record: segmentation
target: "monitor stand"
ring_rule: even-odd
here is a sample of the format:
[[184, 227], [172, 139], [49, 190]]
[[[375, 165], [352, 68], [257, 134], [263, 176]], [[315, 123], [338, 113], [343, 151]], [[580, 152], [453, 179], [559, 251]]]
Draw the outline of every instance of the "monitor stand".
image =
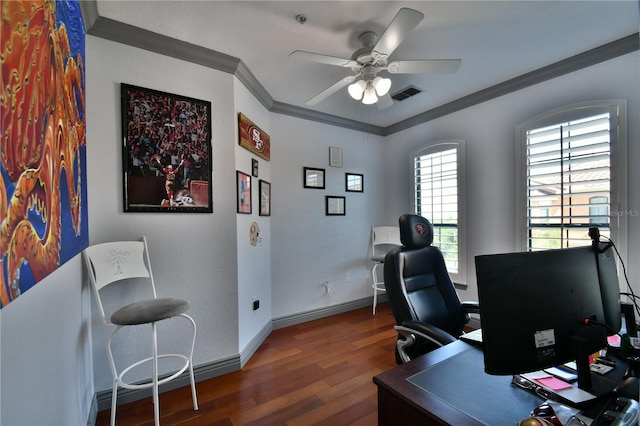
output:
[[591, 353], [587, 350], [586, 344], [586, 340], [576, 336], [572, 336], [572, 341], [576, 355], [576, 361], [578, 380], [578, 388], [587, 392], [599, 398], [603, 396], [610, 395], [621, 382], [614, 379], [591, 372], [590, 367], [590, 357]]
[[575, 336], [571, 338], [573, 343], [576, 355], [576, 361], [578, 380], [578, 388], [591, 393], [592, 389], [592, 385], [590, 365], [589, 359], [591, 354], [588, 353], [586, 346], [586, 341], [583, 339]]

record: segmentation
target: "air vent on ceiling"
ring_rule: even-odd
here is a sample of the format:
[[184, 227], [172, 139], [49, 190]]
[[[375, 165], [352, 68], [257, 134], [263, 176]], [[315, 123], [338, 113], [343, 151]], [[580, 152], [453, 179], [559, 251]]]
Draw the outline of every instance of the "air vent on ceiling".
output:
[[408, 87], [392, 95], [391, 94], [391, 98], [397, 101], [402, 101], [408, 98], [418, 94], [422, 92], [423, 91], [414, 86], [408, 86]]

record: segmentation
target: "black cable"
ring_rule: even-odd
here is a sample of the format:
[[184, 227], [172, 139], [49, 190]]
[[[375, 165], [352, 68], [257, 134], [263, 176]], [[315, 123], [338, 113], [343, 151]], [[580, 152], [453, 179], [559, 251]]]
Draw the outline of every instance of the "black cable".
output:
[[[627, 277], [626, 267], [622, 258], [616, 246], [612, 240], [604, 235], [604, 238], [608, 240], [609, 243], [614, 249], [622, 267], [624, 279], [627, 286], [631, 295], [632, 302], [636, 310], [636, 312], [640, 317], [640, 307], [637, 302], [638, 296], [636, 296], [629, 282], [628, 275]], [[626, 294], [625, 292], [620, 294]]]
[[630, 297], [628, 298], [640, 299], [640, 296], [638, 296], [634, 294], [625, 292], [621, 292], [620, 295], [623, 296]]

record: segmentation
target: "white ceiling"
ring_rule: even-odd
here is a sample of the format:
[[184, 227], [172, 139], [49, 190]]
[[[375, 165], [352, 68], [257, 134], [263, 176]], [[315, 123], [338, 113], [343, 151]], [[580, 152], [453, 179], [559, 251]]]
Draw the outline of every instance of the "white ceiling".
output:
[[[639, 26], [638, 1], [364, 1], [131, 1], [97, 0], [98, 16], [198, 45], [240, 59], [274, 101], [377, 126], [386, 127], [490, 87], [638, 32]], [[306, 101], [340, 79], [351, 74], [351, 69], [296, 61], [287, 58], [292, 51], [301, 50], [348, 58], [361, 46], [358, 37], [363, 31], [376, 31], [380, 36], [402, 6], [422, 11], [425, 17], [391, 56], [390, 60], [439, 59], [462, 59], [462, 64], [457, 73], [448, 75], [383, 75], [392, 79], [391, 94], [412, 84], [424, 92], [381, 111], [374, 105], [364, 105], [350, 98], [345, 88], [315, 106], [304, 105]], [[300, 13], [306, 16], [307, 22], [301, 25], [295, 19]]]

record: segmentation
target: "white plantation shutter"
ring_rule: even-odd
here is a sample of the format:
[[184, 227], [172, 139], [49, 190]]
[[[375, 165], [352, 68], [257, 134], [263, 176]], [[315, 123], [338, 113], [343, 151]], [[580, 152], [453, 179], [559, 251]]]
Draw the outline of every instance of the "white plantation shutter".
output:
[[434, 225], [434, 240], [433, 245], [439, 247], [445, 258], [448, 270], [456, 282], [464, 282], [463, 263], [461, 256], [463, 242], [460, 203], [462, 193], [461, 182], [461, 171], [464, 167], [463, 140], [432, 145], [417, 152], [413, 157], [414, 195], [414, 212], [428, 219]]
[[545, 125], [525, 125], [520, 127], [520, 156], [523, 166], [519, 175], [522, 180], [520, 187], [524, 192], [519, 210], [523, 221], [518, 224], [524, 227], [522, 249], [534, 250], [579, 246], [592, 243], [587, 232], [589, 227], [599, 227], [601, 235], [609, 237], [612, 233], [612, 219], [619, 205], [620, 191], [616, 186], [616, 165], [622, 163], [615, 160], [615, 152], [625, 152], [615, 147], [620, 132], [618, 108], [608, 107], [575, 108], [556, 115], [572, 118], [553, 120], [553, 114], [541, 121]]

